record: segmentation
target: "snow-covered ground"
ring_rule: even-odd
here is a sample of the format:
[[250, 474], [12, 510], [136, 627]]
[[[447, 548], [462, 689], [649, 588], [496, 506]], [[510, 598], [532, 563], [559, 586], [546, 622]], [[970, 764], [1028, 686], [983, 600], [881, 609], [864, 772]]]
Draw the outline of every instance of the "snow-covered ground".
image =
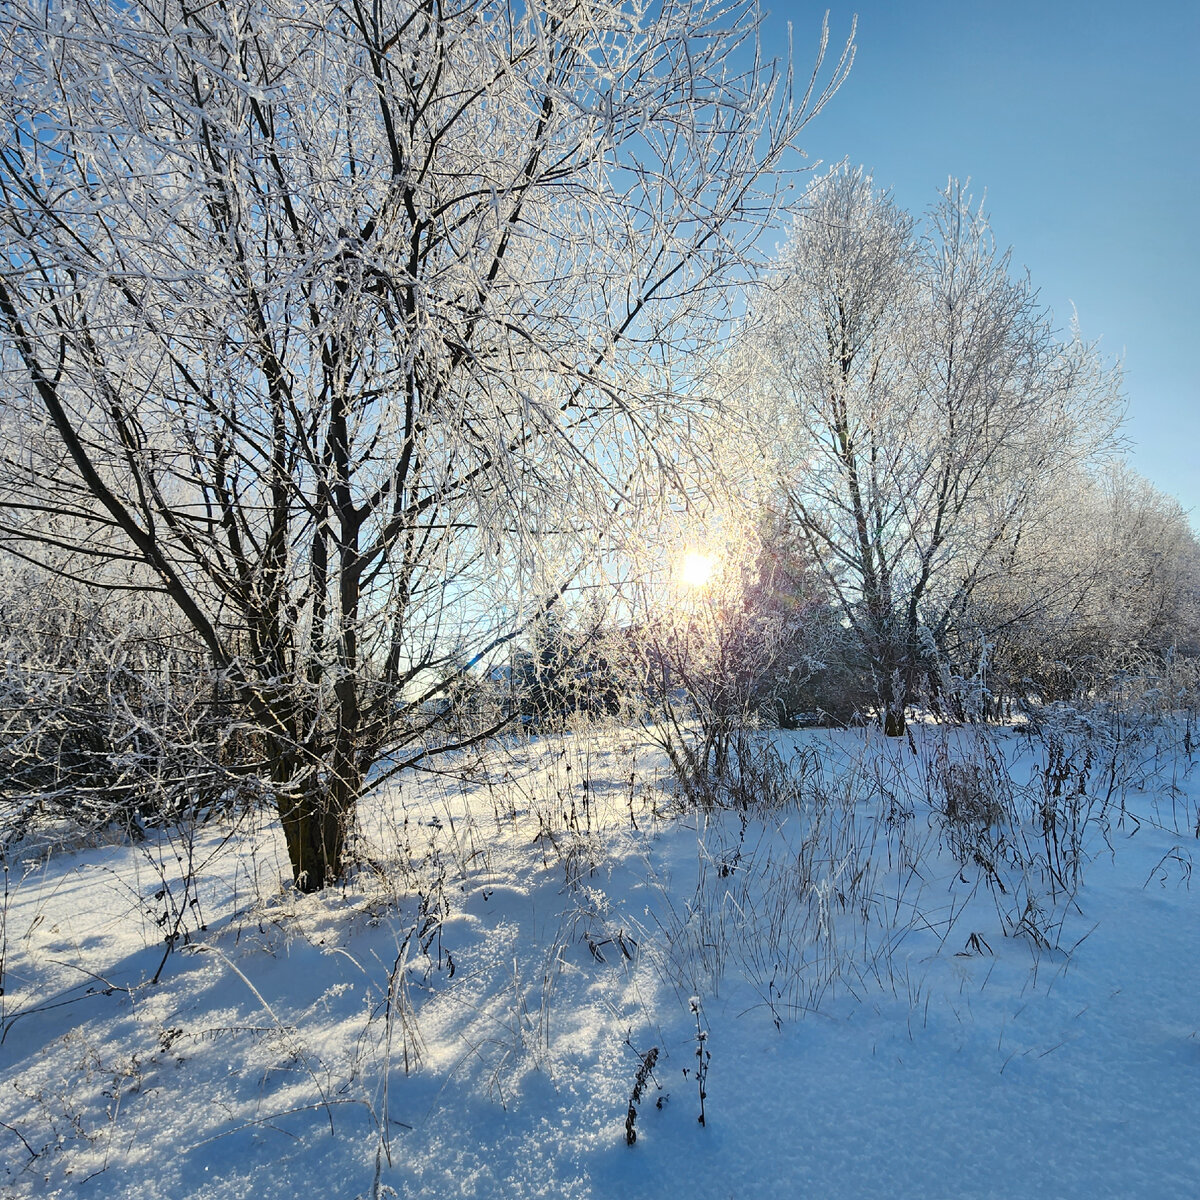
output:
[[[1077, 732], [1045, 737], [922, 726], [898, 742], [867, 731], [775, 734], [755, 811], [683, 809], [657, 752], [631, 732], [541, 738], [501, 752], [469, 784], [436, 776], [408, 779], [362, 807], [362, 867], [346, 887], [308, 898], [282, 886], [287, 864], [274, 826], [249, 821], [131, 845], [28, 840], [9, 851], [3, 900], [0, 1194], [15, 1197], [702, 1197], [1194, 1197], [1200, 1190], [1200, 886], [1191, 886], [1200, 784], [1174, 726], [1121, 746], [1116, 760]], [[187, 934], [164, 963], [163, 929]], [[639, 1069], [645, 1084], [629, 1118]]]

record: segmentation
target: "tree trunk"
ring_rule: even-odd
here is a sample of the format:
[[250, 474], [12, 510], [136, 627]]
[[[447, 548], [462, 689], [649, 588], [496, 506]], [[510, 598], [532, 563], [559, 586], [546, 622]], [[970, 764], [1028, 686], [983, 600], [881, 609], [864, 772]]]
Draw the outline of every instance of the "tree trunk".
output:
[[358, 791], [357, 781], [336, 777], [332, 780], [316, 765], [326, 756], [318, 753], [308, 763], [302, 760], [297, 750], [299, 739], [295, 714], [288, 714], [292, 719], [284, 723], [292, 729], [290, 741], [286, 734], [277, 740], [273, 758], [278, 813], [284, 833], [294, 884], [302, 892], [313, 893], [341, 879], [346, 838], [353, 820]]
[[298, 796], [280, 797], [279, 814], [284, 833], [295, 886], [302, 892], [313, 893], [334, 882], [341, 876], [346, 833], [353, 809], [352, 805], [347, 809], [344, 797], [338, 797], [315, 781]]

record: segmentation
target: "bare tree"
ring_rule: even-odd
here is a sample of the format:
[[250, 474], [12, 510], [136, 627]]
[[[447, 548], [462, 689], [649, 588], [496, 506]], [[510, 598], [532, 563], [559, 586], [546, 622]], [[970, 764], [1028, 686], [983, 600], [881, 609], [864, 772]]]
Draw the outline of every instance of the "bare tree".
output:
[[27, 514], [48, 509], [69, 517], [75, 551], [142, 563], [196, 633], [256, 729], [261, 771], [275, 796], [297, 885], [316, 890], [338, 875], [356, 801], [372, 771], [399, 769], [425, 752], [412, 738], [429, 680], [480, 661], [546, 608], [604, 543], [633, 497], [660, 492], [703, 366], [777, 200], [782, 157], [849, 68], [850, 45], [829, 74], [818, 76], [825, 39], [806, 91], [759, 57], [757, 8], [689, 0], [656, 6], [540, 0], [526, 4], [267, 0], [252, 7], [171, 0], [85, 0], [71, 7], [20, 2], [8, 10], [0, 53], [0, 170], [5, 396], [21, 420], [8, 423], [5, 541], [29, 554]]
[[1012, 276], [1008, 254], [997, 251], [983, 213], [956, 183], [943, 192], [923, 231], [861, 172], [838, 169], [813, 186], [771, 281], [758, 294], [734, 378], [741, 393], [756, 396], [779, 475], [779, 518], [802, 535], [837, 597], [844, 620], [867, 655], [886, 732], [903, 733], [905, 707], [939, 647], [954, 637], [958, 620], [980, 580], [999, 570], [1037, 508], [1045, 483], [1090, 455], [1115, 423], [1115, 379], [1099, 369], [1089, 347], [1057, 340], [1028, 280]]

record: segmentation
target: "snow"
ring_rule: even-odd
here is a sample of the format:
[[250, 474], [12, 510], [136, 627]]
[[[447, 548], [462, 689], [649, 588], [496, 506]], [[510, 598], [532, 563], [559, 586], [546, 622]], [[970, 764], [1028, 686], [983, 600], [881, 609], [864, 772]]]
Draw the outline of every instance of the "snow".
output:
[[[656, 751], [624, 732], [543, 738], [497, 751], [488, 779], [404, 778], [362, 806], [363, 867], [345, 887], [307, 898], [281, 885], [287, 866], [278, 831], [262, 817], [141, 843], [72, 844], [54, 829], [9, 850], [3, 912], [4, 984], [0, 1054], [0, 1192], [7, 1196], [152, 1197], [661, 1197], [665, 1196], [1194, 1197], [1200, 1172], [1200, 964], [1196, 957], [1197, 891], [1190, 884], [1200, 787], [1168, 728], [1155, 735], [1156, 770], [1115, 770], [1123, 786], [1086, 797], [1081, 887], [1064, 891], [1039, 868], [1028, 800], [1045, 788], [1046, 748], [1037, 737], [918, 728], [910, 746], [866, 731], [776, 734], [782, 761], [807, 764], [801, 793], [755, 812], [682, 810]], [[977, 860], [959, 861], [934, 788], [946, 758], [983, 762], [983, 739], [1006, 762], [1024, 835], [1009, 826], [999, 891]], [[626, 1117], [639, 1067], [652, 1046], [659, 1052], [626, 1145]], [[162, 958], [181, 906], [187, 943]], [[707, 1051], [703, 1127], [695, 1067]]]

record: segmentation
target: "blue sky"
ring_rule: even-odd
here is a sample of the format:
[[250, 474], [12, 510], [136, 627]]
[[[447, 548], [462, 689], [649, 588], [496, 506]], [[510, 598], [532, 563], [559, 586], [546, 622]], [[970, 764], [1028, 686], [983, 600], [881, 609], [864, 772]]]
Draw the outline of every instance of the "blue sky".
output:
[[[968, 0], [861, 0], [854, 4], [830, 0], [831, 52], [845, 40], [854, 12], [859, 14], [856, 63], [844, 88], [805, 133], [809, 157], [864, 165], [910, 211], [924, 210], [949, 175], [970, 179], [976, 196], [985, 191], [997, 242], [1012, 246], [1015, 267], [1025, 267], [1061, 327], [1068, 325], [1074, 303], [1085, 338], [1098, 341], [1106, 358], [1123, 357], [1128, 408], [1126, 431], [1134, 467], [1191, 511], [1193, 526], [1200, 529], [1200, 203], [1200, 4], [1057, 0], [973, 3]], [[798, 69], [810, 62], [825, 5], [778, 0], [767, 20], [768, 48], [781, 43], [791, 20]]]

